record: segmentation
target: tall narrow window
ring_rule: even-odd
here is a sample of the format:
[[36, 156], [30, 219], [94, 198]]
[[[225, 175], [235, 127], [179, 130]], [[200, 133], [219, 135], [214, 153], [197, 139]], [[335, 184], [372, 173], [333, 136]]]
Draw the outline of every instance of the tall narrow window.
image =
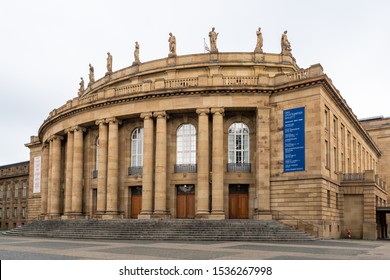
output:
[[26, 198], [27, 194], [27, 182], [23, 182], [23, 187], [22, 194], [23, 198]]
[[337, 171], [338, 167], [338, 158], [337, 149], [338, 148], [334, 147], [333, 152], [333, 160], [334, 158], [333, 169], [336, 174], [338, 170]]
[[249, 140], [249, 129], [247, 125], [241, 122], [239, 123], [234, 123], [229, 127], [228, 136], [228, 171], [235, 172], [250, 172]]
[[177, 132], [177, 136], [176, 159], [176, 165], [196, 165], [196, 129], [194, 125], [190, 124], [183, 124], [178, 128]]
[[142, 167], [143, 165], [143, 128], [137, 128], [132, 132], [131, 139], [131, 167]]
[[99, 138], [96, 139], [95, 147], [96, 145], [95, 154], [95, 170], [98, 170], [99, 154]]
[[131, 135], [131, 149], [130, 166], [128, 170], [128, 175], [141, 175], [142, 173], [143, 161], [143, 128], [137, 128], [135, 129], [134, 129]]
[[325, 167], [329, 169], [329, 143], [326, 139], [325, 141], [325, 148], [324, 146], [325, 150]]

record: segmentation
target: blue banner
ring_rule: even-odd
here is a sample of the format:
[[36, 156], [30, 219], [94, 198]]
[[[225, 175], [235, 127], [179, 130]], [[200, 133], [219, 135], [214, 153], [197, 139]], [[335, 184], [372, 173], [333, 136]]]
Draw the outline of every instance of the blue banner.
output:
[[284, 110], [283, 115], [284, 133], [283, 137], [284, 149], [284, 172], [288, 172], [303, 171], [305, 170], [305, 107], [296, 108], [287, 110]]

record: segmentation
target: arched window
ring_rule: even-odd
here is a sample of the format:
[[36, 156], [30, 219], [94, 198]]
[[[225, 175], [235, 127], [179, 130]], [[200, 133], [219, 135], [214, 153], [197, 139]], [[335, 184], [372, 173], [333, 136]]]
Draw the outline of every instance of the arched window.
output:
[[135, 128], [131, 135], [131, 158], [130, 167], [128, 171], [128, 175], [138, 175], [142, 174], [143, 158], [143, 128]]
[[175, 172], [196, 172], [196, 129], [194, 125], [190, 124], [183, 124], [178, 128], [177, 133], [176, 161]]
[[237, 122], [232, 124], [229, 128], [228, 133], [228, 172], [250, 172], [249, 140], [249, 129], [247, 125], [241, 122]]

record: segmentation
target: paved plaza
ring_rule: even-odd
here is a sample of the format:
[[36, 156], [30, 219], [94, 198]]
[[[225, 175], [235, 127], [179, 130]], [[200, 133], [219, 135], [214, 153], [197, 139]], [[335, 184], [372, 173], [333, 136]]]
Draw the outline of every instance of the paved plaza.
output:
[[306, 242], [241, 242], [237, 241], [227, 242], [201, 242], [147, 241], [102, 240], [58, 239], [15, 237], [0, 235], [0, 260], [7, 260], [137, 260], [243, 260], [247, 259], [260, 260], [356, 260], [364, 259], [373, 260], [390, 260], [390, 241], [338, 240], [322, 240]]

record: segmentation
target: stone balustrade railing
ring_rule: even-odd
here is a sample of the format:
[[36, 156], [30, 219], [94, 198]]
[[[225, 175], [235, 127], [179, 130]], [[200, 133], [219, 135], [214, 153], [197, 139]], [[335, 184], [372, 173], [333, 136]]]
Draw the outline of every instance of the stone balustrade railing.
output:
[[385, 181], [381, 178], [380, 178], [378, 174], [375, 174], [374, 170], [365, 170], [364, 172], [360, 173], [341, 173], [340, 176], [340, 181], [346, 183], [374, 183], [380, 187], [381, 188], [387, 191], [387, 185]]
[[[317, 64], [307, 69], [303, 69], [296, 71], [296, 66], [290, 66], [289, 71], [285, 73], [279, 73], [274, 76], [264, 75], [264, 74], [241, 76], [224, 75], [223, 70], [216, 73], [212, 72], [208, 75], [201, 75], [197, 77], [191, 77], [172, 79], [160, 78], [158, 74], [153, 81], [153, 76], [154, 72], [138, 74], [136, 67], [131, 67], [114, 72], [111, 76], [106, 76], [96, 82], [90, 87], [88, 87], [82, 96], [70, 100], [62, 106], [54, 110], [49, 114], [49, 118], [53, 117], [60, 113], [79, 105], [86, 105], [96, 101], [114, 97], [145, 93], [150, 91], [168, 89], [198, 87], [211, 86], [227, 86], [231, 87], [250, 86], [279, 86], [293, 82], [320, 76], [324, 74], [321, 65]], [[192, 61], [186, 61], [192, 57], [183, 56], [180, 59], [189, 64], [188, 68], [195, 67], [197, 64]], [[146, 66], [142, 65], [147, 70], [153, 66], [157, 68], [159, 61], [147, 62]], [[279, 55], [269, 55], [267, 57], [272, 62], [276, 63]], [[239, 65], [239, 67], [250, 67], [252, 70], [255, 64], [251, 63], [248, 65]], [[117, 82], [124, 83], [125, 80], [132, 84], [117, 86]], [[243, 53], [244, 59], [250, 59], [249, 54]], [[214, 65], [202, 64], [202, 67], [214, 67]], [[203, 56], [194, 55], [195, 59]], [[222, 69], [224, 66], [217, 66]], [[174, 70], [179, 72], [181, 70]], [[129, 79], [131, 76], [133, 80]]]

